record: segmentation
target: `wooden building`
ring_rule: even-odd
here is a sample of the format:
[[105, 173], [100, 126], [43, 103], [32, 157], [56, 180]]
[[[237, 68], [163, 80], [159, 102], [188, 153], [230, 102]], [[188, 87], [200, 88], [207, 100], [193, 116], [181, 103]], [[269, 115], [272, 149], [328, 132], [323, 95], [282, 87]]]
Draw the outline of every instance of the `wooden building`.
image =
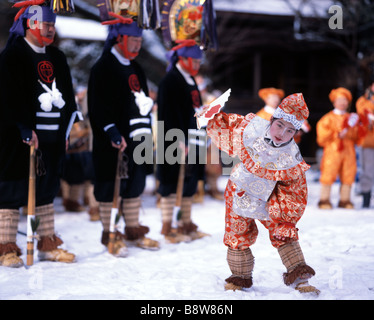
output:
[[[351, 90], [355, 99], [363, 92], [358, 92], [360, 76], [359, 65], [356, 58], [357, 50], [346, 45], [344, 35], [338, 30], [329, 30], [328, 23], [330, 16], [327, 9], [337, 1], [327, 0], [216, 0], [212, 1], [216, 11], [219, 48], [216, 52], [207, 52], [202, 72], [212, 80], [211, 88], [224, 91], [231, 87], [232, 92], [226, 111], [244, 114], [258, 111], [264, 104], [258, 96], [258, 89], [265, 87], [281, 87], [287, 94], [302, 92], [309, 107], [312, 130], [309, 134], [305, 135], [301, 145], [302, 152], [308, 161], [313, 163], [317, 147], [315, 140], [315, 123], [333, 107], [327, 97], [331, 89], [342, 86]], [[145, 69], [148, 77], [156, 86], [165, 73], [166, 60], [161, 49], [154, 55], [155, 45], [147, 39], [138, 59]], [[96, 0], [75, 0], [76, 13], [72, 16], [99, 21]], [[0, 11], [1, 19], [0, 47], [5, 46], [7, 34], [16, 10], [10, 10], [9, 2], [1, 1]], [[88, 39], [74, 39], [79, 45]], [[161, 42], [160, 31], [156, 35]]]
[[[343, 86], [351, 90], [355, 97], [356, 92], [358, 71], [355, 63], [345, 50], [334, 41], [327, 41], [317, 33], [321, 23], [327, 24], [324, 29], [328, 28], [328, 7], [332, 3], [328, 1], [309, 1], [314, 5], [324, 4], [324, 8], [318, 7], [319, 13], [313, 10], [303, 16], [303, 28], [297, 28], [295, 21], [296, 17], [292, 8], [285, 10], [288, 1], [279, 0], [251, 1], [227, 1], [215, 0], [215, 5], [217, 17], [217, 29], [220, 48], [217, 52], [209, 53], [203, 70], [210, 76], [215, 88], [223, 91], [228, 88], [232, 88], [228, 111], [243, 114], [250, 112], [256, 112], [263, 107], [264, 103], [258, 96], [258, 89], [266, 87], [273, 87], [282, 88], [288, 94], [302, 92], [310, 110], [310, 116], [309, 121], [312, 126], [312, 131], [305, 135], [301, 144], [302, 153], [309, 162], [314, 162], [317, 148], [315, 133], [315, 124], [323, 115], [333, 108], [327, 96], [332, 88]], [[257, 2], [257, 6], [240, 6], [240, 4]], [[276, 2], [283, 7], [271, 7]], [[314, 30], [318, 30], [314, 34], [310, 33]], [[293, 1], [294, 4], [302, 1]], [[271, 5], [267, 9], [266, 4]]]

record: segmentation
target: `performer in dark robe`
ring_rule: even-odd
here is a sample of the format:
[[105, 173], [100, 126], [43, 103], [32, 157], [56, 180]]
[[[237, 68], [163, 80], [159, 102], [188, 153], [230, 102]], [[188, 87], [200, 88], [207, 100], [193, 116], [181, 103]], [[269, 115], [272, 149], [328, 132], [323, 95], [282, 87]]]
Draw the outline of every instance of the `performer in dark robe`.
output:
[[[198, 130], [194, 114], [202, 105], [200, 94], [194, 77], [199, 70], [202, 57], [202, 50], [192, 41], [188, 41], [172, 50], [171, 62], [167, 73], [159, 85], [158, 98], [158, 120], [164, 128], [158, 130], [158, 134], [163, 131], [167, 137], [163, 143], [164, 149], [158, 151], [162, 152], [163, 158], [158, 157], [157, 176], [160, 183], [158, 191], [161, 196], [161, 206], [163, 227], [161, 233], [171, 242], [185, 241], [186, 237], [179, 237], [172, 228], [173, 218], [173, 209], [176, 204], [176, 194], [178, 178], [180, 167], [180, 160], [174, 161], [172, 154], [168, 152], [174, 146], [178, 148], [181, 143], [187, 155], [181, 209], [182, 214], [179, 223], [179, 233], [195, 239], [203, 235], [197, 231], [197, 226], [192, 222], [191, 215], [192, 199], [197, 189], [198, 181], [204, 179], [204, 161], [200, 161], [201, 151], [206, 149], [206, 135], [204, 130]], [[167, 138], [168, 134], [176, 137], [171, 141]], [[158, 137], [159, 140], [164, 137]]]
[[30, 145], [35, 145], [37, 162], [36, 193], [36, 216], [40, 221], [37, 231], [39, 236], [38, 247], [40, 260], [48, 260], [70, 262], [74, 261], [74, 255], [57, 247], [63, 243], [61, 239], [55, 235], [53, 201], [59, 189], [61, 166], [66, 147], [70, 122], [76, 119], [76, 106], [70, 72], [65, 56], [58, 48], [49, 45], [53, 42], [55, 31], [55, 22], [56, 16], [48, 6], [39, 6], [43, 15], [35, 20], [35, 15], [28, 6], [12, 27], [7, 45], [0, 58], [0, 117], [1, 121], [0, 130], [0, 265], [15, 267], [23, 264], [20, 258], [21, 252], [16, 243], [17, 228], [19, 219], [19, 208], [26, 205], [28, 200], [28, 186]]
[[[136, 22], [126, 23], [129, 19], [124, 18], [123, 23], [118, 23], [111, 25], [103, 53], [101, 57], [92, 69], [88, 89], [88, 100], [89, 116], [93, 133], [93, 159], [95, 174], [94, 193], [99, 205], [100, 214], [103, 225], [102, 243], [107, 246], [109, 239], [110, 216], [113, 198], [118, 155], [118, 149], [124, 151], [124, 158], [127, 162], [127, 177], [121, 180], [120, 194], [121, 200], [121, 207], [125, 222], [125, 239], [133, 241], [140, 247], [153, 249], [159, 247], [157, 242], [144, 236], [150, 231], [148, 227], [139, 224], [139, 215], [141, 204], [141, 195], [145, 188], [146, 176], [152, 172], [152, 158], [145, 161], [136, 151], [142, 149], [153, 150], [150, 112], [154, 104], [153, 100], [148, 97], [148, 89], [145, 75], [140, 65], [134, 61], [141, 47], [143, 30], [138, 27]], [[127, 255], [126, 245], [118, 232], [116, 242], [117, 251], [115, 255], [123, 257]]]

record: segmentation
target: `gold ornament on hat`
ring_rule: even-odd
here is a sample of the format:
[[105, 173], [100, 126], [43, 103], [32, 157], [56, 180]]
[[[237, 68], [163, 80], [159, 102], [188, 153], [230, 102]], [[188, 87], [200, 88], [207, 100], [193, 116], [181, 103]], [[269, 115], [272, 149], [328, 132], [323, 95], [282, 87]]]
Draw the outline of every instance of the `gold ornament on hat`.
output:
[[161, 26], [164, 42], [168, 48], [172, 48], [177, 41], [186, 40], [194, 40], [196, 44], [206, 49], [210, 47], [217, 49], [218, 45], [215, 27], [215, 17], [212, 0], [164, 0], [161, 12], [162, 15]]

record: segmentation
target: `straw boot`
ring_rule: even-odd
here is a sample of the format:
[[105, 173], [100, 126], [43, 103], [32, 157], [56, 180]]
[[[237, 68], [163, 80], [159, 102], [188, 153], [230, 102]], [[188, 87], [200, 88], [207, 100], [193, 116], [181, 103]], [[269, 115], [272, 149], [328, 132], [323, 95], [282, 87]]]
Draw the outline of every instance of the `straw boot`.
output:
[[89, 181], [88, 181], [84, 183], [84, 198], [89, 207], [88, 214], [89, 212], [90, 221], [100, 221], [99, 204], [94, 195], [94, 188], [93, 184]]
[[[62, 188], [63, 196], [63, 205], [66, 211], [71, 212], [81, 212], [85, 211], [85, 209], [79, 202], [82, 196], [82, 192], [83, 186], [82, 184], [72, 184], [70, 185], [66, 183], [64, 183]], [[67, 196], [64, 195], [67, 194]]]
[[253, 284], [252, 278], [252, 274], [254, 266], [254, 257], [252, 253], [250, 248], [243, 250], [235, 250], [228, 247], [227, 255], [227, 259], [232, 275], [226, 279], [225, 290], [241, 290], [244, 288], [250, 288]]
[[309, 285], [308, 279], [315, 275], [315, 271], [305, 263], [304, 257], [298, 241], [293, 241], [295, 242], [288, 243], [278, 248], [278, 251], [282, 261], [288, 272], [283, 274], [284, 283], [288, 286], [291, 286], [301, 293], [309, 293], [307, 292], [318, 294], [321, 292], [313, 286]]
[[19, 257], [21, 254], [21, 249], [16, 245], [16, 240], [18, 225], [20, 217], [19, 210], [7, 209], [0, 209], [0, 266], [15, 268], [21, 267], [24, 265], [23, 260]]
[[[102, 234], [101, 243], [107, 247], [109, 243], [110, 225], [111, 214], [112, 204], [111, 202], [99, 202], [99, 212], [101, 221], [103, 226], [103, 230]], [[123, 258], [128, 256], [128, 250], [126, 244], [124, 240], [124, 235], [117, 231], [115, 235], [114, 249], [113, 254], [116, 258], [117, 257]]]
[[353, 209], [354, 207], [354, 206], [350, 199], [351, 199], [351, 195], [350, 197], [351, 191], [351, 187], [350, 185], [342, 184], [340, 188], [340, 200], [338, 204], [339, 209], [340, 208], [349, 209]]
[[37, 233], [39, 237], [37, 247], [38, 251], [38, 257], [40, 261], [50, 261], [70, 263], [75, 262], [75, 255], [65, 250], [57, 248], [64, 242], [60, 238], [55, 235], [54, 216], [54, 208], [52, 203], [47, 205], [39, 206], [35, 207], [35, 215], [39, 220], [39, 225], [37, 229]]
[[193, 202], [196, 203], [203, 203], [204, 201], [205, 190], [204, 189], [205, 182], [203, 180], [199, 180], [198, 183], [197, 190], [194, 196], [193, 197]]
[[321, 186], [320, 195], [320, 200], [318, 204], [318, 207], [321, 209], [332, 209], [332, 205], [330, 201], [331, 187], [331, 185], [326, 185], [322, 184]]
[[199, 231], [197, 225], [193, 224], [191, 216], [192, 210], [193, 197], [184, 197], [182, 198], [181, 207], [181, 213], [182, 211], [181, 220], [181, 224], [178, 229], [180, 233], [186, 234], [186, 235], [190, 236], [192, 240], [200, 239], [208, 235], [209, 234]]
[[137, 198], [122, 199], [122, 213], [124, 217], [125, 223], [125, 231], [126, 239], [134, 242], [136, 246], [144, 249], [155, 250], [160, 248], [158, 241], [145, 237], [145, 234], [149, 233], [149, 228], [145, 226], [140, 225], [139, 220], [139, 214], [141, 205], [141, 201], [140, 197], [135, 197]]
[[176, 194], [171, 194], [166, 197], [161, 197], [160, 202], [161, 211], [162, 219], [162, 227], [161, 234], [163, 234], [165, 238], [166, 242], [175, 244], [182, 242], [187, 242], [191, 241], [191, 237], [190, 237], [179, 232], [176, 229], [172, 228], [173, 213], [176, 202]]

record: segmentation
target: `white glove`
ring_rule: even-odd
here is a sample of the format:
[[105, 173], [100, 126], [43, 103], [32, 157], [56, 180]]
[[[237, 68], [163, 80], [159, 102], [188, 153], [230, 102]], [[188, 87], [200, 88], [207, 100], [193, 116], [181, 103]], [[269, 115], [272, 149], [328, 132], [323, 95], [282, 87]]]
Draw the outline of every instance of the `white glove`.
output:
[[148, 114], [151, 110], [154, 104], [153, 100], [150, 97], [146, 96], [144, 92], [142, 91], [140, 92], [133, 92], [133, 93], [135, 97], [135, 102], [139, 109], [141, 115], [144, 116], [148, 115]]
[[369, 120], [374, 121], [374, 114], [373, 113], [369, 113], [368, 116]]
[[358, 123], [359, 117], [356, 113], [352, 113], [349, 117], [348, 121], [348, 125], [351, 127], [353, 127]]

